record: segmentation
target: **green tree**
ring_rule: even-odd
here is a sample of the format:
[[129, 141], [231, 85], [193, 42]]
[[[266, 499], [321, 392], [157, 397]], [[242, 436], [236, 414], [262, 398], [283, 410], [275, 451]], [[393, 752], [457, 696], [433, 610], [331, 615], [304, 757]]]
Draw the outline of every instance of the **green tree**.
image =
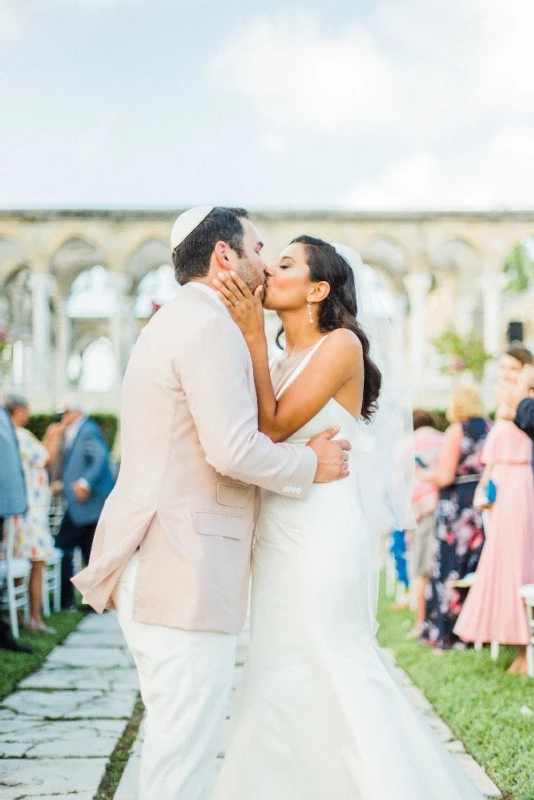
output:
[[441, 358], [442, 363], [440, 368], [443, 373], [451, 375], [458, 375], [469, 370], [478, 381], [482, 378], [486, 362], [493, 357], [485, 351], [482, 340], [473, 332], [464, 338], [450, 328], [434, 341], [434, 345]]
[[504, 267], [504, 271], [508, 278], [507, 291], [520, 293], [526, 290], [534, 284], [534, 249], [527, 242], [523, 241], [514, 248], [506, 260]]

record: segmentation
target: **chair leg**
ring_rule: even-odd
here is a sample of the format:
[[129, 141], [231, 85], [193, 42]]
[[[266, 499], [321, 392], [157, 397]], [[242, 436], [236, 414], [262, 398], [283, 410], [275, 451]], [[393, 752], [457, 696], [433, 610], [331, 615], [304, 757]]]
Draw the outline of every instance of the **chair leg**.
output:
[[53, 600], [53, 606], [55, 612], [59, 612], [61, 609], [61, 559], [59, 559], [56, 565], [54, 575]]
[[14, 639], [19, 639], [19, 628], [14, 588], [8, 579], [7, 592], [11, 632]]
[[491, 642], [491, 660], [495, 661], [498, 659], [499, 651], [499, 643], [497, 642]]
[[31, 615], [30, 612], [30, 602], [29, 585], [29, 581], [27, 577], [25, 580], [25, 591], [23, 609], [23, 617], [25, 625], [29, 624]]
[[527, 647], [527, 672], [530, 677], [534, 677], [534, 642], [532, 641]]
[[479, 652], [482, 650], [483, 646], [482, 642], [475, 642], [474, 645], [474, 650], [478, 652]]
[[49, 567], [45, 564], [43, 569], [42, 592], [42, 612], [44, 617], [49, 617], [51, 612], [50, 607], [50, 596], [49, 573]]

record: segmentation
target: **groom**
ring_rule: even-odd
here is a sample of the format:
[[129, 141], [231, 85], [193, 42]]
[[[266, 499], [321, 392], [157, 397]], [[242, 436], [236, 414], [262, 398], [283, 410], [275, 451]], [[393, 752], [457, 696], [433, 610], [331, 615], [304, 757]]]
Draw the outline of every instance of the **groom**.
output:
[[262, 242], [244, 210], [201, 206], [179, 215], [172, 229], [171, 248], [177, 278], [183, 289], [159, 310], [143, 330], [132, 353], [123, 384], [121, 411], [122, 462], [117, 484], [106, 503], [98, 525], [89, 566], [73, 580], [86, 601], [99, 612], [116, 606], [122, 630], [136, 662], [148, 718], [141, 763], [140, 800], [205, 800], [212, 776], [233, 677], [236, 636], [246, 616], [256, 485], [298, 501], [306, 497], [313, 482], [327, 482], [346, 476], [348, 443], [330, 441], [338, 430], [333, 428], [304, 445], [274, 444], [258, 431], [256, 399], [251, 360], [242, 335], [212, 288], [212, 280], [223, 270], [235, 270], [253, 291], [263, 282]]

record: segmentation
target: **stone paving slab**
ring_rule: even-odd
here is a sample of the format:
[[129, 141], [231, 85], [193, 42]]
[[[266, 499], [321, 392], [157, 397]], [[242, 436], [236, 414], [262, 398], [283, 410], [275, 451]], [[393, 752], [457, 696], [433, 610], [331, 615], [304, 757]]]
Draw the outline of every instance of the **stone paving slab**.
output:
[[87, 614], [77, 627], [76, 630], [84, 632], [95, 632], [100, 633], [116, 631], [121, 631], [120, 626], [116, 612], [112, 611], [108, 611], [102, 614], [92, 613]]
[[489, 777], [484, 770], [472, 756], [465, 752], [454, 754], [467, 774], [486, 798], [502, 798], [502, 794], [498, 788]]
[[84, 689], [104, 690], [109, 692], [135, 690], [139, 691], [139, 682], [137, 672], [128, 668], [122, 669], [74, 668], [69, 667], [63, 668], [58, 667], [54, 669], [41, 669], [26, 678], [18, 685], [20, 689], [54, 689], [69, 690]]
[[93, 648], [71, 647], [62, 645], [55, 648], [44, 662], [43, 669], [54, 669], [60, 667], [97, 667], [101, 669], [126, 668], [135, 669], [133, 658], [128, 650], [115, 648]]
[[0, 707], [4, 709], [8, 709], [23, 717], [41, 717], [47, 719], [90, 719], [94, 718], [127, 719], [131, 717], [137, 694], [135, 690], [110, 693], [106, 691], [89, 691], [85, 690], [69, 691], [55, 691], [21, 690], [10, 695], [2, 701]]
[[125, 649], [128, 648], [120, 631], [113, 631], [100, 633], [95, 631], [83, 632], [74, 631], [63, 641], [63, 646], [67, 645], [71, 647], [96, 648], [120, 648]]
[[[87, 722], [82, 726], [76, 721], [57, 721], [33, 720], [14, 717], [10, 722], [3, 721], [0, 733], [0, 758], [42, 758], [75, 757], [80, 758], [109, 757], [113, 750], [127, 723], [126, 720], [96, 720]], [[0, 759], [0, 776], [3, 772], [3, 763]]]
[[67, 798], [75, 800], [92, 800], [104, 775], [107, 759], [59, 759], [1, 759], [0, 796], [3, 800], [21, 800], [25, 798], [40, 798], [40, 800], [55, 800]]
[[104, 775], [107, 762], [125, 728], [133, 710], [138, 690], [138, 680], [132, 659], [124, 644], [115, 613], [102, 616], [88, 615], [80, 624], [79, 629], [54, 650], [37, 672], [23, 680], [15, 692], [0, 703], [0, 798], [6, 800], [75, 798], [79, 800], [92, 800]]

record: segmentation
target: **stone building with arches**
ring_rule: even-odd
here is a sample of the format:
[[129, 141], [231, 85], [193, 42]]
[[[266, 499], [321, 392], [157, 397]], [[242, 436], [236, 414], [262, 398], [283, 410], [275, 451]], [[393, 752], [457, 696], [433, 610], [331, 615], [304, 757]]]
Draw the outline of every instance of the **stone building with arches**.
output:
[[[3, 388], [27, 392], [35, 409], [51, 410], [61, 395], [77, 386], [84, 391], [90, 409], [117, 410], [122, 376], [134, 341], [153, 308], [178, 291], [170, 264], [169, 231], [178, 211], [38, 210], [34, 211], [0, 211], [0, 332], [7, 332], [6, 345], [0, 337], [0, 372]], [[444, 407], [451, 379], [441, 373], [432, 341], [447, 329], [454, 329], [461, 335], [478, 332], [488, 353], [496, 357], [505, 345], [508, 322], [523, 322], [525, 344], [534, 344], [534, 285], [516, 293], [508, 293], [504, 264], [515, 247], [534, 238], [534, 211], [365, 213], [305, 211], [258, 211], [251, 215], [264, 240], [266, 261], [272, 262], [292, 238], [304, 232], [354, 247], [376, 272], [389, 296], [388, 306], [394, 333], [394, 346], [405, 352], [411, 375], [415, 402], [430, 407]], [[491, 404], [492, 364], [486, 372], [485, 392]], [[269, 319], [269, 328], [276, 328], [276, 320]]]

